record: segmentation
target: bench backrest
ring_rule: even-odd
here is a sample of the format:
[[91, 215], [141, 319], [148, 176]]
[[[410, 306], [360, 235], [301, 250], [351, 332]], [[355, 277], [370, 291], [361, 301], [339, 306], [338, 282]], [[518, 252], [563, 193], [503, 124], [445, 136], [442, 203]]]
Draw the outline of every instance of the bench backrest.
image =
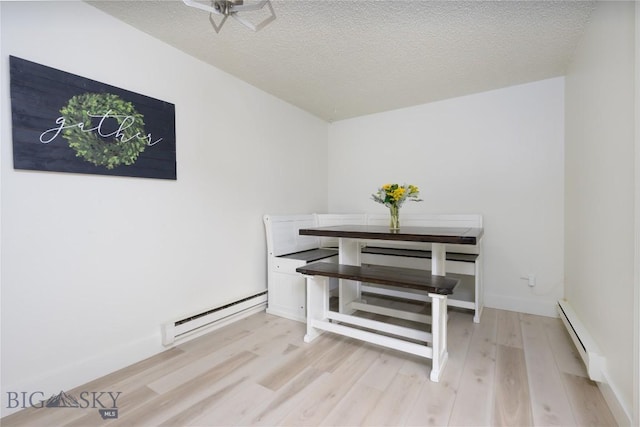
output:
[[320, 247], [320, 241], [318, 237], [314, 236], [303, 236], [299, 235], [299, 229], [318, 226], [315, 214], [307, 214], [305, 215], [264, 215], [263, 219], [265, 226], [268, 254], [272, 256], [279, 256], [307, 250], [315, 249]]

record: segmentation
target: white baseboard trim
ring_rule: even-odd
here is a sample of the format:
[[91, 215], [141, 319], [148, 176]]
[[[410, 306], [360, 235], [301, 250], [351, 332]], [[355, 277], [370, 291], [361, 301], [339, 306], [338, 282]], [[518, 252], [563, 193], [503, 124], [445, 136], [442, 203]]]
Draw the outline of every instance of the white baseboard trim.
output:
[[292, 320], [306, 324], [306, 318], [304, 317], [297, 316], [288, 311], [275, 309], [267, 307], [266, 309], [266, 313], [268, 314], [277, 316]]
[[606, 368], [603, 370], [604, 382], [597, 382], [597, 384], [616, 421], [619, 426], [629, 426], [633, 425], [630, 408], [627, 409], [619, 397], [620, 395], [615, 386], [612, 385], [609, 378]]
[[484, 297], [484, 305], [487, 307], [512, 311], [549, 317], [558, 317], [557, 312], [557, 300], [539, 301], [533, 301], [529, 299], [518, 298], [486, 293]]

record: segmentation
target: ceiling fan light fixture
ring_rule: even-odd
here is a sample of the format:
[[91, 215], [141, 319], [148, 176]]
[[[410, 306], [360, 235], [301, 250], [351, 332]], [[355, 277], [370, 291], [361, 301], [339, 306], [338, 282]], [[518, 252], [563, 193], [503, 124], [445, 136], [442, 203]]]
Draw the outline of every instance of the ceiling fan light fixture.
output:
[[[243, 0], [212, 0], [207, 4], [197, 0], [182, 0], [186, 5], [192, 7], [209, 12], [209, 20], [216, 33], [219, 33], [227, 18], [230, 16], [243, 25], [253, 31], [259, 31], [267, 25], [275, 20], [276, 16], [270, 0], [260, 0], [256, 2], [245, 4]], [[245, 12], [250, 12], [261, 11], [266, 7], [268, 15], [255, 24], [244, 16]], [[223, 16], [219, 23], [217, 23], [214, 16]]]
[[228, 16], [229, 15], [223, 15], [222, 18], [219, 23], [216, 23], [215, 18], [215, 17], [220, 15], [218, 15], [210, 12], [209, 16], [209, 20], [216, 33], [219, 33]]

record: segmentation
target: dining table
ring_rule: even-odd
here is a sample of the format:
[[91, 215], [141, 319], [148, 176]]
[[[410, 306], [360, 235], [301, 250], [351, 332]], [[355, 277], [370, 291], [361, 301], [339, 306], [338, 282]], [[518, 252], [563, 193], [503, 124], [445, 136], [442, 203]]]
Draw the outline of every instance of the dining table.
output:
[[[367, 242], [380, 240], [394, 242], [414, 242], [430, 244], [432, 254], [431, 267], [431, 274], [437, 276], [446, 276], [446, 248], [448, 244], [465, 245], [476, 245], [482, 237], [484, 230], [480, 227], [440, 227], [402, 226], [397, 229], [391, 229], [387, 226], [371, 225], [358, 225], [354, 224], [304, 228], [299, 229], [299, 235], [338, 238], [339, 264], [356, 265], [361, 265], [361, 249]], [[356, 285], [349, 288], [344, 286], [340, 287], [341, 296], [340, 311], [344, 311], [346, 306], [352, 298], [360, 298], [360, 287]], [[353, 290], [350, 298], [347, 294], [349, 289]]]
[[[331, 322], [346, 323], [353, 322], [362, 327], [374, 329], [381, 323], [358, 319], [351, 315], [357, 311], [368, 311], [368, 305], [361, 300], [361, 283], [372, 268], [379, 267], [369, 265], [357, 270], [357, 274], [345, 274], [349, 266], [361, 266], [361, 248], [372, 242], [382, 241], [403, 243], [412, 242], [429, 246], [432, 253], [431, 271], [401, 269], [391, 270], [391, 277], [385, 278], [392, 282], [395, 273], [401, 283], [404, 273], [427, 277], [432, 284], [453, 282], [446, 277], [445, 265], [447, 245], [477, 245], [483, 235], [483, 227], [444, 227], [402, 226], [397, 229], [391, 229], [387, 226], [350, 224], [317, 227], [299, 228], [299, 234], [303, 236], [314, 236], [338, 239], [338, 269], [332, 268], [303, 267], [297, 270], [308, 276], [308, 307], [309, 313], [307, 317], [308, 332], [304, 340], [309, 342], [318, 335], [317, 329], [323, 329], [370, 341], [415, 354], [432, 358], [432, 367], [431, 380], [438, 381], [448, 356], [446, 339], [447, 309], [447, 294], [451, 293], [452, 289], [431, 288], [427, 292], [431, 302], [432, 315], [425, 317], [425, 323], [431, 323], [431, 332], [417, 335], [405, 335], [413, 339], [419, 336], [431, 342], [431, 348], [424, 349], [393, 339], [379, 338], [367, 333], [356, 331], [350, 328], [338, 326]], [[339, 278], [338, 311], [334, 313], [328, 307], [329, 290], [327, 285], [314, 288], [314, 274]], [[376, 312], [371, 305], [370, 311], [374, 313], [395, 315], [403, 319], [402, 311], [394, 309]], [[385, 326], [385, 332], [404, 334], [404, 329]]]

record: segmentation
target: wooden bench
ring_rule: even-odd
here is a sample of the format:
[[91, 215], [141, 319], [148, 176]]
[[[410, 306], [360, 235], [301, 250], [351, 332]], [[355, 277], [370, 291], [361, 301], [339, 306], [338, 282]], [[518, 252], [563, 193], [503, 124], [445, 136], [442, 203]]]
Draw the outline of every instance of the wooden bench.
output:
[[308, 250], [282, 255], [278, 256], [280, 258], [290, 259], [300, 261], [304, 261], [305, 263], [309, 263], [332, 257], [338, 255], [338, 250], [331, 248], [318, 248], [314, 249]]
[[[459, 279], [460, 283], [453, 294], [449, 298], [448, 306], [474, 310], [474, 322], [479, 323], [483, 307], [482, 288], [482, 259], [480, 253], [470, 253], [452, 252], [446, 251], [446, 267], [447, 275]], [[363, 262], [387, 265], [393, 265], [411, 268], [423, 269], [430, 271], [432, 255], [430, 250], [413, 249], [392, 247], [366, 246], [361, 249]], [[376, 293], [376, 289], [369, 286], [364, 286], [362, 291]], [[417, 293], [415, 297], [419, 300], [425, 300], [427, 296]], [[381, 291], [387, 295], [393, 296], [394, 292]], [[411, 298], [411, 295], [403, 294], [402, 297]]]
[[313, 263], [296, 268], [296, 272], [311, 276], [316, 275], [328, 277], [352, 280], [369, 283], [373, 283], [406, 289], [422, 290], [431, 293], [450, 295], [457, 284], [459, 280], [441, 276], [434, 276], [424, 270], [365, 264], [359, 266], [339, 264]]
[[267, 285], [268, 289], [267, 300], [267, 312], [271, 314], [302, 322], [306, 321], [306, 297], [304, 287], [305, 280], [294, 270], [298, 267], [314, 261], [337, 262], [338, 250], [320, 247], [320, 239], [308, 236], [299, 236], [299, 229], [317, 225], [317, 218], [313, 213], [304, 215], [265, 215], [263, 219], [265, 226], [267, 249]]
[[[450, 277], [434, 276], [424, 270], [364, 264], [360, 266], [324, 263], [318, 262], [299, 267], [295, 270], [304, 275], [307, 283], [307, 330], [304, 338], [305, 342], [310, 342], [325, 331], [339, 334], [424, 357], [432, 359], [431, 380], [437, 382], [440, 378], [448, 357], [447, 346], [447, 295], [452, 294], [459, 280]], [[357, 316], [357, 313], [347, 314], [330, 310], [329, 301], [329, 282], [331, 278], [352, 280], [364, 283], [377, 284], [402, 291], [415, 290], [426, 292], [431, 301], [431, 333], [424, 330], [401, 326]]]
[[[333, 242], [329, 240], [311, 236], [299, 236], [299, 228], [313, 227], [319, 224], [328, 225], [335, 223], [361, 223], [366, 216], [350, 214], [340, 215], [326, 214], [321, 216], [314, 214], [300, 214], [298, 215], [264, 215], [263, 220], [265, 227], [267, 250], [267, 284], [268, 292], [267, 313], [302, 322], [306, 322], [306, 295], [303, 277], [296, 273], [295, 269], [310, 262], [321, 261], [331, 263], [338, 261], [338, 249], [329, 247]], [[337, 287], [337, 280], [333, 280], [333, 287]]]

